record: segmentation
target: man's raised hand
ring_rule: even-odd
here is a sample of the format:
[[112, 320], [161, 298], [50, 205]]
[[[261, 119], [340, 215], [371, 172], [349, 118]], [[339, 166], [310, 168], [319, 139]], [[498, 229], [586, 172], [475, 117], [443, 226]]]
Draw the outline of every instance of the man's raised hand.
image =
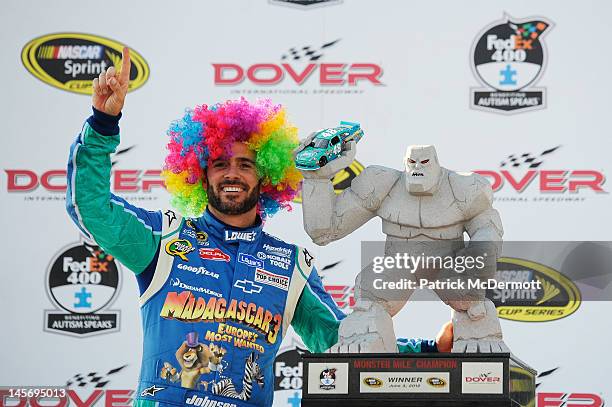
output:
[[120, 72], [116, 72], [114, 66], [101, 72], [99, 76], [93, 80], [93, 90], [92, 103], [94, 108], [107, 114], [115, 116], [119, 114], [123, 107], [129, 84], [130, 70], [131, 65], [129, 51], [128, 47], [124, 47], [122, 53], [122, 64]]

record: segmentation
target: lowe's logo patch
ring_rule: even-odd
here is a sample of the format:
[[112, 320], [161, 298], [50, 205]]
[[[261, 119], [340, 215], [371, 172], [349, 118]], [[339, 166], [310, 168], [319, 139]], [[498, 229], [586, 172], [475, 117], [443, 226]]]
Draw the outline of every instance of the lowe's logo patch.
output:
[[241, 240], [249, 242], [253, 242], [254, 241], [256, 236], [256, 232], [254, 231], [247, 232], [237, 231], [227, 231], [226, 229], [225, 234], [225, 241], [234, 241]]
[[263, 268], [264, 264], [262, 261], [248, 254], [243, 253], [239, 253], [238, 258], [238, 262], [245, 264], [249, 266], [259, 268]]

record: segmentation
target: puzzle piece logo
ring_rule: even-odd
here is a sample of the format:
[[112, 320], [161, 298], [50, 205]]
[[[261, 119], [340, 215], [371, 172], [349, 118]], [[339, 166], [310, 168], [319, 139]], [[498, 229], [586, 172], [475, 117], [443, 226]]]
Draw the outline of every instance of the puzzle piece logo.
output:
[[553, 22], [541, 17], [532, 17], [519, 20], [506, 15], [501, 21], [497, 21], [486, 27], [476, 38], [473, 44], [471, 52], [472, 69], [475, 76], [485, 88], [472, 88], [470, 104], [472, 108], [498, 113], [511, 114], [545, 107], [545, 88], [532, 88], [542, 75], [546, 66], [547, 56], [546, 49], [542, 40], [544, 35], [552, 28]]
[[98, 246], [85, 242], [78, 242], [69, 245], [63, 249], [51, 260], [47, 272], [47, 292], [56, 309], [45, 311], [45, 331], [66, 334], [74, 336], [88, 336], [96, 334], [117, 331], [119, 327], [118, 320], [119, 313], [105, 310], [116, 298], [120, 285], [120, 278], [119, 267], [114, 257], [106, 253]]
[[74, 304], [75, 309], [76, 308], [91, 308], [92, 306], [91, 302], [87, 301], [91, 298], [92, 294], [91, 293], [87, 291], [85, 287], [82, 287], [81, 290], [75, 293], [75, 296], [78, 301], [78, 302]]
[[517, 71], [512, 69], [510, 64], [507, 64], [505, 70], [500, 71], [500, 75], [501, 74], [503, 78], [500, 82], [500, 85], [516, 85], [517, 81], [514, 79], [517, 73]]

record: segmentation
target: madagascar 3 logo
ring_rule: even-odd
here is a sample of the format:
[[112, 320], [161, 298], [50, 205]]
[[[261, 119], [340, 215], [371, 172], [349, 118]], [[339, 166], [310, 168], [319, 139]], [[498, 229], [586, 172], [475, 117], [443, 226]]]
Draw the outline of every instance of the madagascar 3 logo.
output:
[[[102, 71], [113, 66], [119, 71], [121, 64], [121, 55], [123, 44], [113, 40], [89, 34], [73, 33], [56, 33], [42, 36], [34, 39], [25, 45], [21, 54], [22, 62], [28, 71], [42, 81], [50, 85], [66, 91], [82, 94], [92, 95], [92, 80], [98, 76]], [[141, 55], [130, 48], [131, 66], [129, 89], [133, 90], [142, 86], [147, 80], [149, 76], [149, 67]]]
[[228, 306], [226, 299], [222, 298], [212, 297], [207, 300], [201, 297], [196, 298], [190, 291], [184, 291], [180, 293], [169, 291], [159, 316], [168, 319], [174, 319], [186, 322], [222, 322], [228, 320], [244, 324], [254, 328], [265, 335], [268, 342], [272, 344], [276, 342], [283, 317], [279, 314], [274, 314], [260, 306], [243, 301], [231, 300]]

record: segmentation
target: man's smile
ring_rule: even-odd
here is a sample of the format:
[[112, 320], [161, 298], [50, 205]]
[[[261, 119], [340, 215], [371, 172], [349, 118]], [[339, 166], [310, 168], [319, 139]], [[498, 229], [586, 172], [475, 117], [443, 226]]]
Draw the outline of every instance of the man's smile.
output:
[[240, 182], [232, 181], [234, 182], [224, 182], [220, 184], [218, 188], [220, 192], [227, 194], [233, 195], [248, 191], [248, 186]]
[[222, 186], [222, 191], [228, 193], [240, 192], [244, 192], [246, 190], [242, 187], [238, 186], [224, 186], [223, 188]]

